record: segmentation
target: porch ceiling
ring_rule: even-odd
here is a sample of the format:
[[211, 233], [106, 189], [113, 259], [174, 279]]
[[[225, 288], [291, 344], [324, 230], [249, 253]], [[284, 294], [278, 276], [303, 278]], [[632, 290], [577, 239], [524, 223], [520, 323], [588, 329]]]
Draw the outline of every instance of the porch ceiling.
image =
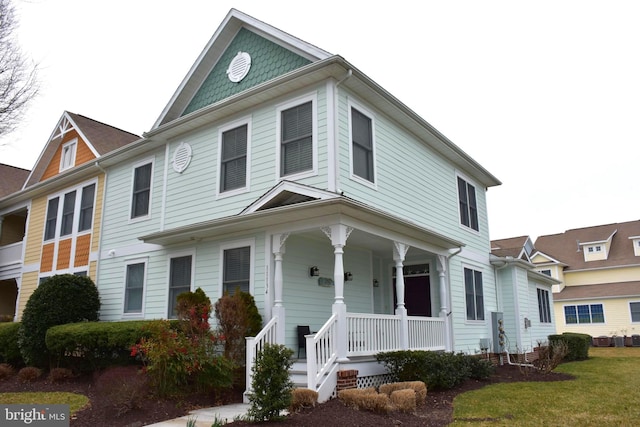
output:
[[349, 239], [348, 244], [372, 248], [388, 255], [392, 240], [396, 240], [415, 248], [445, 255], [449, 250], [463, 247], [463, 243], [449, 238], [443, 235], [354, 200], [343, 197], [338, 197], [333, 199], [309, 201], [292, 205], [281, 206], [249, 213], [216, 219], [141, 236], [138, 238], [146, 243], [168, 245], [218, 239], [233, 235], [268, 229], [271, 233], [309, 232], [321, 235], [320, 227], [340, 223], [353, 227], [354, 231]]

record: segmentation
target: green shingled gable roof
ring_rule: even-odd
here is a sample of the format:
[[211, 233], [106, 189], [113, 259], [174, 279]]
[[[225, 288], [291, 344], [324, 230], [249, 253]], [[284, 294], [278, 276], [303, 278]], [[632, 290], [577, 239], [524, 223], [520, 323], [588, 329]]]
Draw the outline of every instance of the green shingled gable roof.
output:
[[[187, 107], [183, 114], [188, 114], [252, 87], [310, 63], [310, 61], [277, 44], [270, 41], [243, 27], [230, 44]], [[250, 53], [251, 59], [251, 68], [247, 76], [240, 82], [234, 83], [229, 80], [226, 73], [229, 64], [239, 51]]]

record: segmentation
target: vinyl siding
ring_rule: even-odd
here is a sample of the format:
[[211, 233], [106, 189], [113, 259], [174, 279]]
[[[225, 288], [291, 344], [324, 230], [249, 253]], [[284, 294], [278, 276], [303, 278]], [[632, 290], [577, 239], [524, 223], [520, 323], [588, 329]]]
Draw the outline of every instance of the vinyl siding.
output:
[[[565, 301], [561, 301], [554, 303], [553, 308], [555, 315], [557, 333], [572, 332], [583, 333], [588, 334], [594, 337], [601, 336], [624, 335], [629, 335], [640, 334], [640, 323], [632, 323], [630, 313], [629, 302], [636, 302], [640, 301], [636, 296], [632, 298], [608, 298], [588, 300]], [[603, 304], [604, 317], [605, 323], [577, 324], [565, 324], [564, 306], [571, 305], [584, 305], [587, 304]]]

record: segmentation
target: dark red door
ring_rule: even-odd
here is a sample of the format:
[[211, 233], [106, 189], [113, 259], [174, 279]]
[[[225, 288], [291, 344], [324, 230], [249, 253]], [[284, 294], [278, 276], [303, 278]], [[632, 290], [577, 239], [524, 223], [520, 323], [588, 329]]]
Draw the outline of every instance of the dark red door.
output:
[[[425, 275], [426, 276], [418, 276], [404, 277], [405, 291], [405, 305], [408, 315], [413, 316], [420, 316], [431, 317], [432, 312], [431, 308], [430, 285], [429, 276]], [[394, 308], [397, 304], [396, 290], [395, 283], [395, 277], [393, 281], [394, 295]]]

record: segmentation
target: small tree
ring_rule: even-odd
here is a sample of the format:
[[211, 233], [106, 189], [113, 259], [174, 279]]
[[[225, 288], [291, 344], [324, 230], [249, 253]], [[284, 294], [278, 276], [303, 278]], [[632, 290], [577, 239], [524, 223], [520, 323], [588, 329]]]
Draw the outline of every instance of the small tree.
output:
[[100, 301], [97, 288], [90, 277], [67, 274], [50, 277], [37, 287], [27, 302], [18, 334], [18, 342], [22, 356], [26, 364], [41, 367], [48, 367], [49, 355], [45, 340], [47, 331], [52, 326], [85, 321], [97, 321], [99, 317]]
[[281, 411], [287, 409], [291, 404], [293, 384], [289, 376], [289, 370], [292, 364], [291, 358], [294, 351], [282, 345], [272, 344], [266, 344], [263, 350], [258, 353], [253, 368], [252, 391], [249, 395], [250, 405], [248, 415], [255, 421], [265, 421], [279, 418]]
[[220, 333], [224, 340], [225, 346], [224, 355], [235, 362], [236, 366], [245, 366], [246, 336], [254, 336], [259, 332], [262, 326], [262, 320], [252, 295], [238, 290], [232, 295], [226, 293], [215, 303], [215, 314], [218, 321], [219, 329]]

